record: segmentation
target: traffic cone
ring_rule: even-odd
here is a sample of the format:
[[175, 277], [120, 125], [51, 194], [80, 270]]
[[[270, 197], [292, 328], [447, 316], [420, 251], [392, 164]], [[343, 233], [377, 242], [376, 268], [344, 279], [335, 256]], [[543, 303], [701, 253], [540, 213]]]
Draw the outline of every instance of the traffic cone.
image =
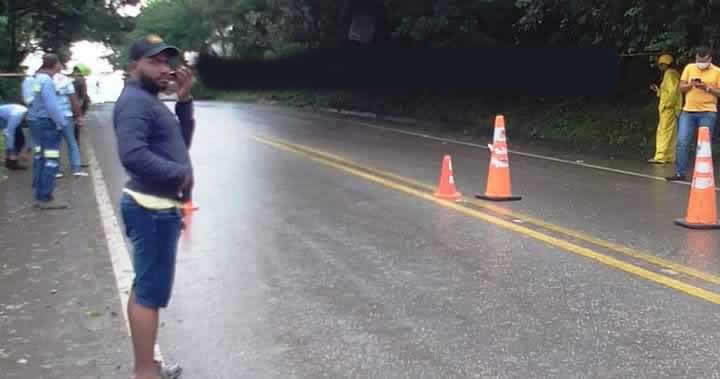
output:
[[494, 201], [512, 201], [521, 200], [521, 196], [513, 196], [511, 192], [511, 182], [508, 151], [504, 116], [499, 114], [495, 119], [493, 145], [488, 145], [491, 155], [491, 160], [490, 160], [486, 191], [484, 194], [476, 194], [477, 198]]
[[458, 192], [455, 186], [452, 164], [450, 155], [445, 155], [443, 159], [438, 188], [434, 195], [436, 197], [447, 200], [459, 201], [463, 195], [459, 192]]
[[708, 127], [702, 126], [699, 131], [695, 166], [692, 184], [690, 192], [686, 218], [674, 220], [676, 224], [691, 229], [720, 229], [720, 224], [717, 219], [716, 196], [714, 177], [714, 172], [710, 139], [710, 132]]

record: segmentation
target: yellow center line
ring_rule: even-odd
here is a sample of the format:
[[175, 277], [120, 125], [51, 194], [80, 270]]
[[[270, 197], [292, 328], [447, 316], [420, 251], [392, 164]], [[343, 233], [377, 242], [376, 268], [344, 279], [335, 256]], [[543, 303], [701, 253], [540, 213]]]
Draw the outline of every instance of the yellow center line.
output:
[[[682, 264], [658, 257], [649, 252], [635, 249], [616, 243], [610, 242], [582, 232], [550, 223], [522, 213], [474, 199], [464, 197], [465, 202], [489, 210], [495, 213], [514, 218], [528, 224], [534, 225], [550, 231], [562, 234], [645, 262], [714, 284], [720, 285], [720, 277]], [[372, 174], [415, 186], [431, 192], [435, 190], [434, 186], [411, 179], [380, 170], [364, 166], [334, 154], [313, 149], [309, 147], [265, 137], [268, 141], [274, 141], [308, 153], [332, 160], [342, 165], [354, 167]]]
[[400, 183], [394, 182], [379, 176], [334, 161], [322, 156], [323, 154], [315, 153], [310, 148], [282, 141], [274, 140], [258, 136], [250, 136], [253, 140], [266, 145], [303, 156], [308, 159], [382, 185], [389, 188], [429, 201], [458, 212], [517, 233], [530, 237], [547, 244], [603, 264], [610, 267], [632, 274], [652, 282], [674, 289], [697, 298], [720, 305], [720, 294], [715, 293], [648, 270], [558, 238], [528, 228], [453, 202], [440, 200], [429, 194]]

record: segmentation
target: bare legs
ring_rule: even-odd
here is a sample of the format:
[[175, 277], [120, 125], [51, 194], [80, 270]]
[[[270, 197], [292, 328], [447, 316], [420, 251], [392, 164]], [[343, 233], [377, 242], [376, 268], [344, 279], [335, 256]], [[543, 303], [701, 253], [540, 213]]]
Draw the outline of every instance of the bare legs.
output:
[[154, 348], [157, 336], [158, 327], [159, 313], [157, 309], [148, 308], [136, 303], [134, 293], [131, 293], [127, 309], [131, 332], [135, 362], [134, 373], [134, 379], [160, 379], [159, 367], [154, 360]]

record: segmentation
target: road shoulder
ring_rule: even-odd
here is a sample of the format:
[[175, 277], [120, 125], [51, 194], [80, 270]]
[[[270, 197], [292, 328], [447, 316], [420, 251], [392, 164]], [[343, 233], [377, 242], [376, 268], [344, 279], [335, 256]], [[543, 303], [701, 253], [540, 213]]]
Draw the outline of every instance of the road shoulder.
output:
[[129, 376], [131, 359], [129, 341], [107, 244], [94, 192], [92, 178], [75, 178], [68, 175], [58, 181], [56, 197], [70, 202], [73, 209], [42, 212], [34, 208], [31, 193], [31, 171], [9, 173], [9, 179], [0, 183], [1, 202], [0, 221], [2, 236], [0, 240], [0, 330], [0, 370], [6, 378], [124, 378]]

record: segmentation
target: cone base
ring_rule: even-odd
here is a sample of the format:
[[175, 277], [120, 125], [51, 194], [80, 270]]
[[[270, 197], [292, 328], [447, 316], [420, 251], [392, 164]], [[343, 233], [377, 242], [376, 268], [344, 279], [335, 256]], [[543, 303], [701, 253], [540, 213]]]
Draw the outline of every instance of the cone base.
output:
[[491, 196], [484, 194], [476, 194], [475, 197], [483, 200], [496, 201], [518, 201], [522, 199], [522, 197], [520, 196], [515, 196], [511, 195], [509, 196]]
[[434, 197], [445, 200], [458, 201], [460, 201], [462, 197], [462, 194], [458, 192], [454, 193], [456, 194], [446, 194], [434, 193]]
[[684, 219], [676, 219], [674, 222], [675, 224], [689, 229], [702, 230], [707, 230], [720, 229], [720, 223], [710, 224], [695, 224], [689, 223]]

